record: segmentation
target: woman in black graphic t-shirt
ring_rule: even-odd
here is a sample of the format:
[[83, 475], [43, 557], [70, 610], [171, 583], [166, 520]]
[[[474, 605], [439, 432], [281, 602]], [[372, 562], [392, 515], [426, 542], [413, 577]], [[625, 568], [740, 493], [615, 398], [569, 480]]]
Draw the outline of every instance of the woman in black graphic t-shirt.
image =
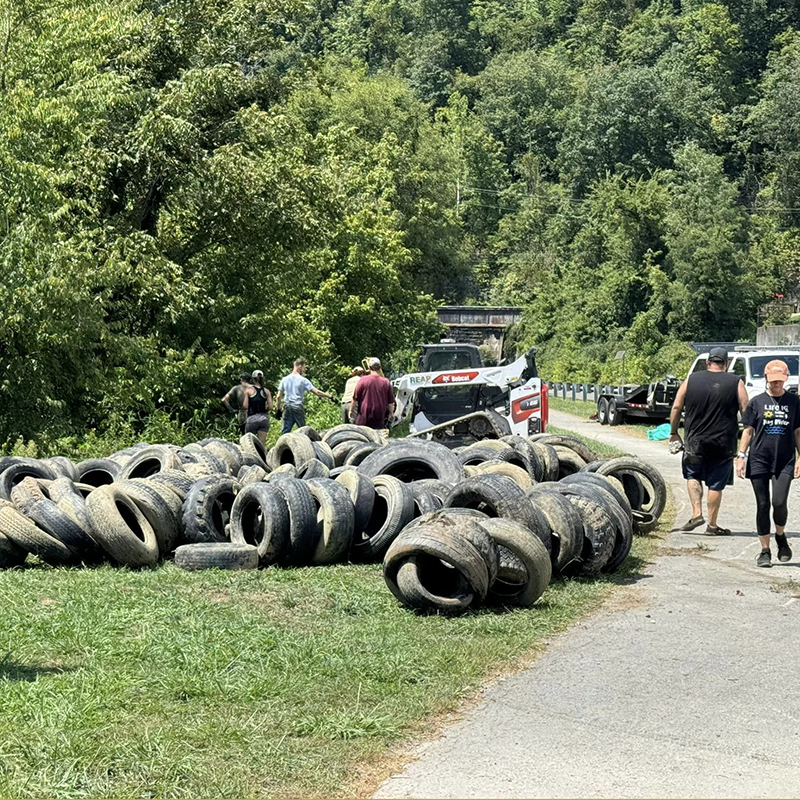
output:
[[770, 485], [772, 489], [772, 504], [778, 550], [778, 559], [783, 562], [789, 561], [793, 555], [784, 533], [789, 511], [787, 505], [789, 489], [793, 477], [800, 477], [800, 461], [795, 461], [795, 452], [800, 453], [800, 400], [797, 395], [785, 392], [784, 385], [789, 375], [787, 366], [783, 361], [775, 360], [766, 364], [765, 373], [768, 391], [752, 399], [742, 417], [744, 430], [735, 468], [739, 477], [748, 477], [752, 483], [757, 503], [757, 530], [762, 548], [757, 560], [757, 567], [771, 567], [770, 534]]

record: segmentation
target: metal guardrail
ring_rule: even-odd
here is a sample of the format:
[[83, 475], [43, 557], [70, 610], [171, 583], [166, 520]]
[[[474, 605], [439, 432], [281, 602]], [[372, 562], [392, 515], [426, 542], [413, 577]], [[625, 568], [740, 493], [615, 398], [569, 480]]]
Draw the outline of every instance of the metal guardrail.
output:
[[624, 396], [626, 388], [622, 386], [605, 385], [581, 383], [548, 382], [548, 395], [553, 397], [573, 400], [592, 401], [596, 403], [601, 395], [606, 394], [617, 396]]

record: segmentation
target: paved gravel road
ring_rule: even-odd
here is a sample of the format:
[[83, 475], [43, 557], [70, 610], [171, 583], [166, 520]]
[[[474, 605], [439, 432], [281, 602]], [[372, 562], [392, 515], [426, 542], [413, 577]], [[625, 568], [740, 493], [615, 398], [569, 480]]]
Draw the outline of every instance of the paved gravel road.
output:
[[[655, 564], [604, 612], [576, 626], [554, 642], [533, 667], [490, 686], [482, 702], [436, 740], [421, 746], [409, 766], [379, 787], [376, 797], [799, 797], [800, 787], [800, 599], [800, 537], [792, 541], [797, 556], [788, 564], [757, 570], [753, 565], [759, 550], [753, 531], [754, 505], [749, 482], [740, 481], [724, 494], [719, 523], [735, 531], [729, 539], [672, 533]], [[647, 458], [661, 470], [673, 488], [679, 521], [690, 516], [678, 457], [671, 457], [665, 447], [552, 410], [550, 422]], [[792, 487], [788, 532], [800, 529], [800, 481]]]

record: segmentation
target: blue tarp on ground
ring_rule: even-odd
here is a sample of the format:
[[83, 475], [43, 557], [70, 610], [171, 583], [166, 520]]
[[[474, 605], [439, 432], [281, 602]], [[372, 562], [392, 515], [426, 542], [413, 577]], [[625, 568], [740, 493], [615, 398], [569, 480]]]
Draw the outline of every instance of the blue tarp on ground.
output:
[[670, 436], [670, 432], [671, 428], [670, 423], [663, 423], [663, 424], [648, 430], [647, 435], [648, 440], [653, 441], [661, 441], [668, 440]]

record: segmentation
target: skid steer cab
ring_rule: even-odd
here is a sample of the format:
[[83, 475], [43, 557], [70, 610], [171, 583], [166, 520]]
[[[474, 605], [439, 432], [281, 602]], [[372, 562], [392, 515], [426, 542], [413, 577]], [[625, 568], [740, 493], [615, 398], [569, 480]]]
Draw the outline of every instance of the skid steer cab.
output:
[[486, 438], [498, 438], [511, 434], [527, 436], [546, 431], [548, 414], [547, 388], [538, 376], [536, 366], [536, 348], [532, 349], [511, 364], [495, 367], [467, 366], [463, 368], [408, 374], [394, 381], [396, 408], [393, 425], [409, 420], [411, 437], [428, 438], [453, 448]]

